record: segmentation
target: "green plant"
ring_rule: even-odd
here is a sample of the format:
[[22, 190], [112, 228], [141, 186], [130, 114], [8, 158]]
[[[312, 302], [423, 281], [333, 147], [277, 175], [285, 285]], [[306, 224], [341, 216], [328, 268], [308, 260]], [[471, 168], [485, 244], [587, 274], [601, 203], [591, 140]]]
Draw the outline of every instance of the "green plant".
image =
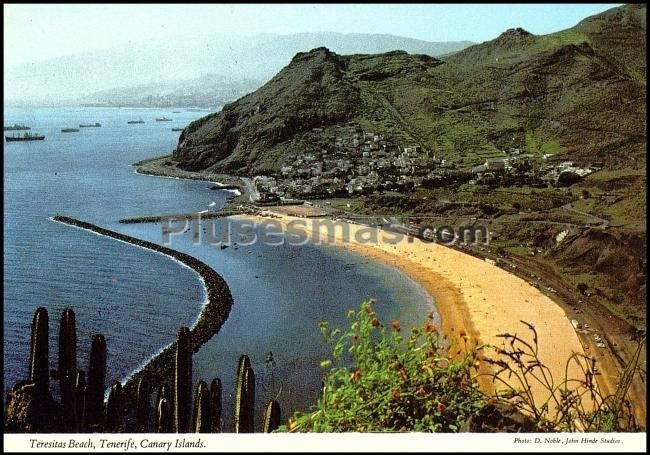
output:
[[106, 343], [104, 336], [100, 334], [93, 336], [91, 347], [88, 372], [88, 377], [86, 386], [85, 405], [85, 424], [88, 429], [95, 430], [97, 425], [101, 423], [102, 419], [104, 399], [104, 389], [106, 374], [106, 362], [107, 358]]
[[171, 433], [173, 430], [173, 418], [171, 406], [169, 400], [166, 398], [161, 398], [158, 402], [157, 406], [156, 419], [156, 432], [161, 433]]
[[136, 431], [141, 432], [146, 432], [148, 426], [150, 406], [150, 388], [148, 383], [145, 378], [141, 378], [138, 383], [136, 402]]
[[105, 431], [110, 432], [117, 432], [121, 424], [121, 418], [124, 411], [122, 400], [122, 386], [119, 381], [115, 381], [111, 387], [106, 404], [105, 411]]
[[29, 380], [33, 382], [36, 388], [42, 391], [49, 389], [49, 369], [48, 365], [49, 349], [49, 343], [48, 339], [49, 333], [49, 326], [47, 309], [43, 307], [39, 307], [36, 311], [33, 318], [31, 333], [30, 366], [29, 373]]
[[86, 387], [85, 372], [82, 370], [77, 370], [76, 374], [74, 391], [75, 397], [76, 428], [77, 432], [85, 432], [85, 407]]
[[373, 309], [374, 301], [365, 301], [358, 312], [350, 311], [348, 315], [352, 326], [343, 334], [339, 329], [332, 330], [325, 321], [320, 324], [321, 332], [332, 348], [332, 358], [322, 361], [321, 366], [325, 369], [324, 390], [313, 411], [308, 413], [296, 413], [280, 431], [338, 432], [353, 431], [410, 431], [449, 432], [458, 431], [463, 423], [484, 404], [484, 397], [479, 391], [471, 373], [476, 360], [474, 352], [469, 352], [456, 359], [451, 358], [442, 338], [432, 321], [433, 314], [420, 328], [414, 328], [409, 336], [403, 338], [399, 321], [394, 320], [387, 329], [381, 322]]
[[171, 389], [168, 383], [164, 383], [159, 386], [158, 390], [155, 405], [156, 403], [156, 407], [162, 399], [167, 399], [170, 404], [171, 402], [171, 398], [172, 394]]
[[210, 400], [211, 422], [211, 432], [216, 433], [220, 433], [222, 430], [221, 416], [222, 408], [222, 386], [220, 378], [215, 378], [212, 382], [210, 388]]
[[63, 311], [60, 321], [59, 344], [59, 365], [58, 372], [60, 383], [61, 402], [63, 411], [63, 419], [65, 424], [69, 430], [74, 430], [76, 420], [75, 403], [75, 384], [77, 372], [76, 355], [77, 344], [76, 337], [76, 329], [75, 314], [73, 310], [68, 308]]
[[[604, 395], [598, 386], [596, 379], [599, 374], [596, 367], [596, 358], [580, 353], [575, 353], [566, 361], [564, 378], [555, 378], [551, 371], [539, 358], [537, 331], [532, 324], [521, 321], [532, 334], [532, 343], [515, 334], [506, 333], [497, 335], [504, 339], [504, 347], [494, 347], [497, 356], [486, 356], [482, 359], [495, 368], [488, 375], [499, 387], [495, 387], [493, 400], [505, 401], [519, 409], [522, 413], [533, 417], [539, 431], [566, 432], [591, 432], [638, 431], [638, 426], [635, 420], [632, 403], [626, 398], [634, 375], [638, 372], [642, 346], [645, 344], [645, 338], [640, 341], [632, 359], [626, 366], [616, 390], [612, 395]], [[571, 365], [577, 365], [581, 375], [577, 377], [568, 375]], [[534, 388], [540, 388], [546, 392], [542, 394], [532, 393]]]
[[210, 420], [211, 416], [210, 407], [210, 399], [208, 385], [203, 381], [198, 381], [196, 388], [194, 404], [193, 425], [193, 432], [198, 433], [206, 433], [210, 432], [211, 424]]
[[239, 360], [237, 375], [234, 418], [235, 422], [235, 433], [250, 433], [254, 431], [254, 414], [255, 392], [255, 376], [249, 359], [247, 355], [242, 355]]
[[174, 414], [174, 425], [176, 433], [186, 433], [190, 431], [191, 417], [192, 393], [192, 360], [191, 333], [187, 327], [181, 327], [178, 332], [175, 364], [174, 387], [174, 398], [173, 402]]
[[263, 433], [270, 433], [274, 431], [279, 428], [281, 421], [281, 410], [278, 402], [274, 400], [270, 400], [267, 404], [264, 414], [263, 423]]

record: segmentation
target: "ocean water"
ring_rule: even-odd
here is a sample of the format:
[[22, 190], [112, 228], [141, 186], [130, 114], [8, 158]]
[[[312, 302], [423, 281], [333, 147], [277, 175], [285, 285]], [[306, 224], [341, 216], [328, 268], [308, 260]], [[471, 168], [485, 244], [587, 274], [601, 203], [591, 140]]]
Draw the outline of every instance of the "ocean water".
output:
[[[5, 123], [23, 122], [47, 137], [44, 141], [4, 143], [4, 371], [5, 391], [27, 375], [30, 329], [33, 312], [39, 305], [48, 308], [50, 319], [50, 364], [54, 369], [57, 353], [58, 319], [63, 308], [74, 308], [77, 318], [79, 367], [86, 368], [92, 334], [103, 333], [108, 341], [108, 381], [122, 380], [174, 339], [178, 327], [194, 323], [206, 296], [195, 272], [160, 254], [132, 246], [51, 221], [49, 217], [60, 213], [162, 244], [161, 224], [120, 225], [118, 219], [130, 216], [198, 211], [215, 202], [217, 207], [223, 206], [229, 192], [209, 190], [210, 183], [137, 175], [131, 165], [137, 161], [171, 152], [180, 133], [171, 131], [171, 127], [183, 126], [204, 113], [173, 109], [77, 108], [5, 109]], [[345, 313], [370, 296], [378, 299], [378, 313], [385, 319], [399, 318], [405, 327], [422, 322], [434, 303], [424, 290], [400, 272], [331, 246], [271, 246], [259, 244], [221, 249], [206, 243], [196, 245], [190, 232], [173, 238], [171, 247], [198, 257], [219, 272], [229, 284], [235, 303], [221, 331], [194, 356], [194, 380], [220, 377], [224, 384], [224, 416], [229, 426], [237, 358], [243, 353], [250, 355], [257, 378], [259, 417], [264, 400], [278, 394], [284, 417], [296, 410], [306, 410], [318, 395], [321, 377], [319, 363], [329, 352], [317, 329], [320, 319], [345, 327]], [[60, 133], [62, 127], [100, 121], [102, 128], [82, 128], [79, 133]], [[173, 117], [173, 122], [154, 122], [155, 116]], [[143, 118], [146, 124], [128, 125], [127, 120]], [[269, 352], [273, 352], [274, 366], [266, 362]]]

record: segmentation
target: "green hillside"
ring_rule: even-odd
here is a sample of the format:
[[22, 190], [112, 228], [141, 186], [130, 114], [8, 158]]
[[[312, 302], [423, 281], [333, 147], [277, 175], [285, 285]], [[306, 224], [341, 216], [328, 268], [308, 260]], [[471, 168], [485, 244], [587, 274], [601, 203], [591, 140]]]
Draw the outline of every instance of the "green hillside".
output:
[[561, 152], [577, 161], [599, 161], [609, 168], [640, 167], [645, 159], [645, 5], [627, 5], [587, 19], [570, 29], [549, 35], [537, 36], [520, 29], [508, 30], [494, 40], [470, 47], [442, 61], [428, 56], [393, 52], [384, 54], [340, 56], [323, 47], [297, 54], [291, 63], [260, 89], [224, 107], [222, 111], [194, 122], [181, 136], [174, 157], [182, 168], [190, 170], [216, 170], [245, 175], [278, 170], [285, 154], [319, 146], [322, 134], [311, 130], [354, 121], [366, 129], [442, 152], [447, 159], [463, 165], [477, 164], [492, 151], [511, 146], [528, 145], [535, 154]]

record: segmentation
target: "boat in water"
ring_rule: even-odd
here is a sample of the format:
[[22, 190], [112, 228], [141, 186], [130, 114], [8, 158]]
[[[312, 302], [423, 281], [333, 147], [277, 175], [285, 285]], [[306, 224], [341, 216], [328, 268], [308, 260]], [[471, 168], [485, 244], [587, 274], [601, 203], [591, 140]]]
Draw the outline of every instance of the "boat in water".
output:
[[98, 122], [93, 123], [95, 124], [79, 124], [79, 127], [82, 128], [99, 127], [101, 127], [101, 124]]
[[131, 120], [126, 123], [130, 124], [141, 124], [145, 123], [143, 119], [139, 118], [141, 119], [135, 120]]
[[180, 113], [180, 111], [172, 111], [172, 113], [177, 114], [175, 113]]
[[63, 133], [79, 132], [80, 130], [77, 128], [62, 128], [61, 131]]
[[8, 131], [25, 130], [30, 130], [31, 128], [22, 124], [15, 123], [15, 124], [8, 126], [4, 126], [4, 131]]
[[170, 129], [173, 131], [183, 131], [184, 128], [180, 127], [175, 127]]
[[165, 116], [161, 117], [158, 117], [154, 120], [158, 122], [167, 121], [172, 121], [172, 119], [170, 118], [164, 117]]
[[41, 134], [35, 133], [26, 132], [21, 136], [5, 136], [5, 138], [7, 142], [18, 141], [25, 141], [44, 140], [45, 136]]

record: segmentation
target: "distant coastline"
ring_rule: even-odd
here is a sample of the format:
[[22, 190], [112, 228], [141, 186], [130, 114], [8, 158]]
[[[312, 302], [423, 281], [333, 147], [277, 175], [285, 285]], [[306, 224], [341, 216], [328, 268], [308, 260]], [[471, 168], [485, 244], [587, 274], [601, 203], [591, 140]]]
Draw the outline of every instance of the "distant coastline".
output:
[[[197, 352], [201, 346], [217, 334], [229, 315], [233, 302], [230, 290], [224, 279], [213, 269], [203, 262], [187, 254], [150, 242], [113, 231], [68, 216], [56, 215], [52, 220], [147, 249], [166, 255], [188, 267], [194, 270], [200, 275], [206, 290], [206, 301], [196, 321], [190, 330], [193, 352]], [[128, 400], [135, 400], [138, 384], [141, 378], [146, 380], [150, 387], [157, 387], [166, 381], [171, 381], [173, 371], [176, 342], [172, 341], [141, 368], [129, 376], [124, 385], [123, 390]]]

